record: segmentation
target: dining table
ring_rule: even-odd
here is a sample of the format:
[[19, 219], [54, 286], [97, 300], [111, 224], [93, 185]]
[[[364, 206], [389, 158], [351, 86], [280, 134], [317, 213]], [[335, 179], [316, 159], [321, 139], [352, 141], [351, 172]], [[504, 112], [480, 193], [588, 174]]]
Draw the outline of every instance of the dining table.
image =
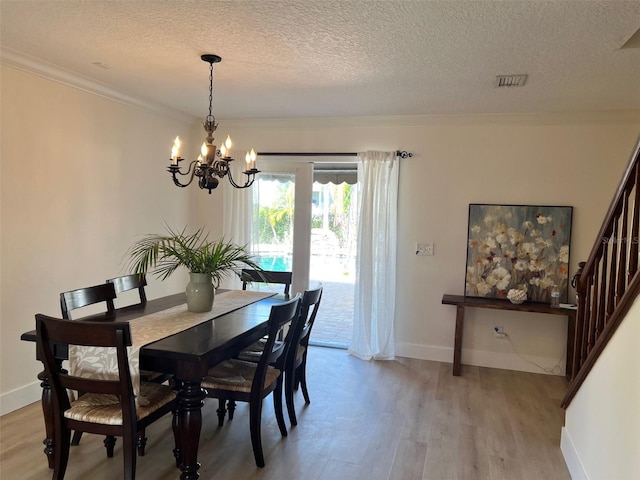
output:
[[[287, 301], [283, 294], [247, 292], [232, 290], [234, 297], [247, 297], [236, 307], [232, 303], [227, 311], [209, 313], [195, 325], [142, 346], [139, 350], [139, 369], [173, 375], [173, 384], [178, 390], [178, 410], [173, 424], [178, 436], [174, 453], [177, 465], [181, 471], [180, 480], [194, 480], [199, 478], [198, 448], [202, 424], [202, 411], [205, 395], [201, 385], [201, 380], [213, 366], [236, 355], [269, 332], [267, 322], [272, 306]], [[162, 316], [166, 312], [181, 311], [186, 299], [184, 292], [151, 300], [143, 304], [118, 308], [113, 311], [90, 315], [73, 321], [128, 321], [132, 327], [138, 321], [152, 319], [154, 314]], [[45, 374], [41, 372], [38, 376], [42, 389], [42, 403], [46, 434], [44, 451], [51, 469], [54, 463], [54, 422], [52, 393]], [[67, 345], [55, 345], [54, 352], [60, 368], [70, 354]], [[21, 341], [36, 342], [36, 334], [33, 330], [22, 334]], [[221, 298], [226, 291], [218, 290]]]

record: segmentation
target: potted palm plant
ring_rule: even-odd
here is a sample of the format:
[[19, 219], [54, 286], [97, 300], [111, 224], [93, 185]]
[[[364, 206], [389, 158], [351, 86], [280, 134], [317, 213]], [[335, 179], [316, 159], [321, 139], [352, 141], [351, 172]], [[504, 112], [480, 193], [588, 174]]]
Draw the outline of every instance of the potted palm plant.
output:
[[242, 268], [249, 268], [262, 272], [261, 268], [254, 261], [252, 255], [247, 252], [246, 248], [221, 239], [212, 243], [202, 228], [191, 234], [186, 233], [186, 228], [179, 232], [167, 227], [168, 235], [148, 234], [137, 241], [128, 249], [129, 267], [132, 273], [146, 275], [149, 270], [163, 281], [180, 267], [185, 267], [189, 272], [190, 278], [186, 291], [188, 310], [192, 312], [206, 312], [212, 309], [215, 289], [226, 275], [234, 274], [240, 277]]

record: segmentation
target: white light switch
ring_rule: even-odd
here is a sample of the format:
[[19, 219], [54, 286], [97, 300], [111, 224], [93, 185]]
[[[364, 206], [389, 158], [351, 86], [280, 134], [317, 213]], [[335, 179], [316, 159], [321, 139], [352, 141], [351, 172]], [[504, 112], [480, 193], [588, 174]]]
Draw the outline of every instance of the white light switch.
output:
[[434, 244], [432, 243], [417, 243], [416, 246], [415, 251], [415, 255], [426, 256], [433, 256], [434, 254]]

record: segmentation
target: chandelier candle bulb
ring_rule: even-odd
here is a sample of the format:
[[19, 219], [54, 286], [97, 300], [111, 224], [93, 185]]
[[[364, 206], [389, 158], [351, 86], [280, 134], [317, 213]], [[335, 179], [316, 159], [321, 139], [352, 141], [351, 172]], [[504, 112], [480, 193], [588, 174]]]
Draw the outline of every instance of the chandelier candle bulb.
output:
[[177, 136], [174, 141], [174, 144], [172, 148], [171, 155], [172, 164], [176, 165], [178, 164], [178, 160], [180, 157], [180, 152], [181, 142], [179, 136]]
[[[226, 157], [231, 157], [231, 152], [232, 142], [229, 135], [227, 138], [224, 145], [226, 152]], [[221, 147], [221, 151], [222, 153], [222, 149]]]

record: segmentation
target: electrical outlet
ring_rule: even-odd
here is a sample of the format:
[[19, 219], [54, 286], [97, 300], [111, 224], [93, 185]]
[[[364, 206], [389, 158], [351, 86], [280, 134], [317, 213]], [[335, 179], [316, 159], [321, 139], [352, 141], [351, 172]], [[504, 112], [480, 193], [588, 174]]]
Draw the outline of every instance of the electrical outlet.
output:
[[432, 243], [416, 243], [415, 254], [421, 256], [433, 256], [434, 254], [434, 244]]
[[493, 329], [494, 336], [497, 338], [506, 338], [506, 332], [505, 334], [502, 326], [494, 326]]

